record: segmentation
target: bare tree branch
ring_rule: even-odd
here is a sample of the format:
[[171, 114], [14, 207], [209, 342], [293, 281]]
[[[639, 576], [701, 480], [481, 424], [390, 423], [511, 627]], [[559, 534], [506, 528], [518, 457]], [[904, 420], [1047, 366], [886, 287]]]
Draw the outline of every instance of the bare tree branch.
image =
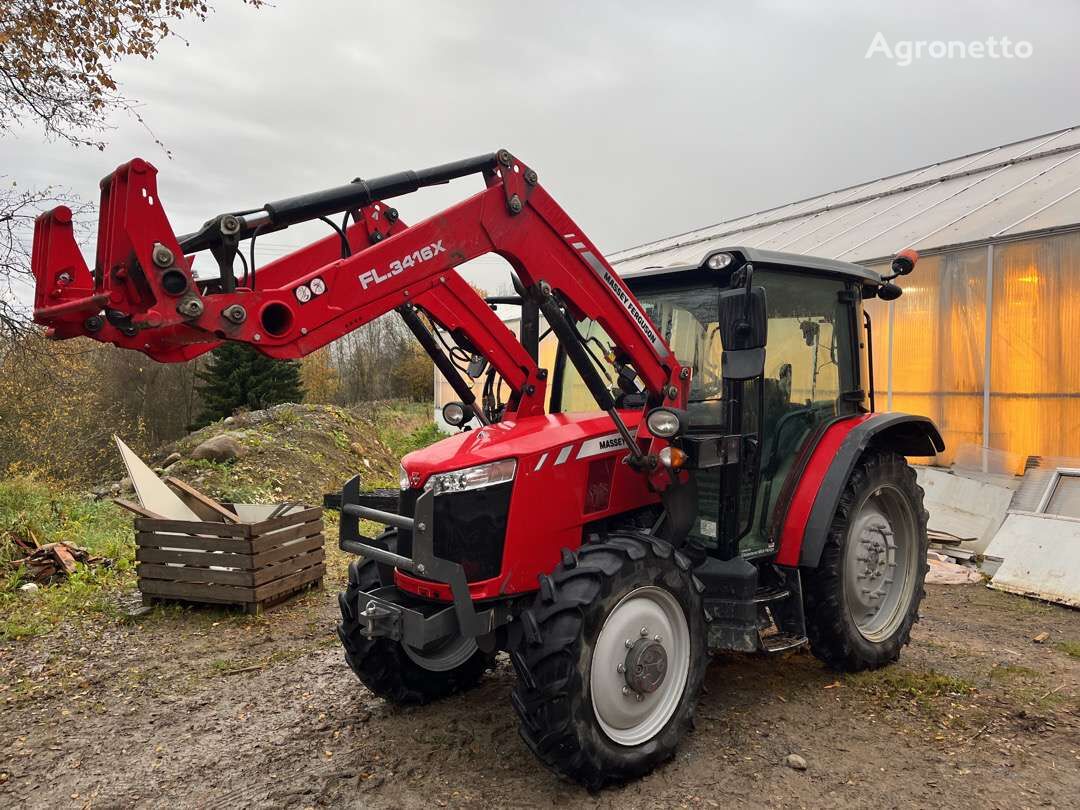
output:
[[[175, 35], [171, 26], [185, 18], [205, 19], [212, 7], [200, 0], [9, 0], [0, 3], [0, 135], [29, 120], [40, 125], [48, 137], [79, 145], [105, 148], [100, 134], [106, 129], [109, 114], [125, 110], [145, 125], [132, 102], [120, 93], [111, 71], [122, 58], [152, 59], [162, 40]], [[263, 6], [264, 0], [242, 0], [246, 5]]]

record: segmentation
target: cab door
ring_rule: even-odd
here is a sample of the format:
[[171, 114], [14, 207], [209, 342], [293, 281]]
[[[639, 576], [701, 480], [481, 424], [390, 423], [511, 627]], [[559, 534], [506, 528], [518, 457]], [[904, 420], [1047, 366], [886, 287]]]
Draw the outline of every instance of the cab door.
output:
[[800, 453], [827, 424], [860, 408], [859, 359], [854, 329], [859, 291], [844, 279], [813, 274], [799, 268], [779, 269], [763, 268], [756, 270], [753, 281], [766, 289], [768, 318], [768, 342], [760, 402], [760, 481], [753, 525], [739, 545], [743, 556], [772, 552], [775, 547], [774, 516], [779, 499], [791, 496], [786, 483], [795, 481]]

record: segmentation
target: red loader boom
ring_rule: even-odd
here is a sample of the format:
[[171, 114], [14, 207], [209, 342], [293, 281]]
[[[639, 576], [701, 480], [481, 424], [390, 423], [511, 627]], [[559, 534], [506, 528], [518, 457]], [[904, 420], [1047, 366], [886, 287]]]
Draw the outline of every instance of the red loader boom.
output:
[[[58, 340], [81, 335], [147, 354], [160, 362], [184, 362], [228, 340], [248, 342], [269, 357], [298, 358], [397, 308], [426, 347], [434, 346], [414, 311], [421, 310], [488, 360], [512, 391], [506, 413], [543, 414], [547, 374], [453, 268], [485, 253], [497, 253], [509, 261], [527, 295], [547, 316], [560, 309], [576, 320], [587, 317], [601, 324], [649, 393], [680, 408], [687, 386], [674, 355], [595, 246], [540, 185], [536, 173], [504, 150], [416, 172], [408, 171], [269, 203], [257, 209], [215, 216], [194, 234], [175, 236], [156, 188], [156, 168], [136, 158], [102, 179], [97, 251], [93, 272], [88, 269], [74, 240], [70, 211], [63, 206], [38, 217], [32, 267], [37, 280], [34, 316]], [[240, 242], [302, 222], [346, 214], [336, 233], [257, 269], [246, 265], [239, 280], [234, 269]], [[487, 189], [411, 227], [384, 200], [471, 174], [482, 174]], [[208, 250], [219, 264], [220, 277], [204, 282], [192, 273], [193, 254]], [[609, 393], [601, 404], [621, 425]], [[566, 317], [549, 319], [556, 332], [569, 326]], [[458, 394], [467, 399], [473, 395], [460, 384]]]

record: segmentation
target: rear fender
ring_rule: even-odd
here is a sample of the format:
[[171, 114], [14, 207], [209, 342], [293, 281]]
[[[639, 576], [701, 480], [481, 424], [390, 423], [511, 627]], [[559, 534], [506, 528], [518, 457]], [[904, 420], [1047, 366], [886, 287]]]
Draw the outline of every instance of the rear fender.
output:
[[936, 426], [928, 418], [900, 413], [862, 414], [837, 421], [820, 434], [803, 469], [781, 522], [780, 544], [775, 563], [787, 566], [816, 567], [824, 547], [828, 531], [844, 488], [860, 457], [869, 448], [888, 450], [907, 456], [932, 456], [944, 450], [944, 442]]

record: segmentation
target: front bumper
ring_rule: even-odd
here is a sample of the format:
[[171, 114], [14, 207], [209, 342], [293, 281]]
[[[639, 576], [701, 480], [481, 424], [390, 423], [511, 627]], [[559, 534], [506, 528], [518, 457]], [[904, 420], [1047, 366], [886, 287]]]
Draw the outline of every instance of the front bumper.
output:
[[[449, 586], [452, 596], [452, 604], [430, 603], [405, 593], [391, 584], [358, 595], [357, 613], [362, 621], [364, 634], [370, 638], [388, 638], [418, 649], [458, 636], [477, 638], [490, 634], [509, 620], [509, 607], [504, 601], [478, 608], [471, 597], [464, 569], [460, 564], [434, 556], [434, 492], [425, 492], [417, 499], [413, 517], [400, 515], [359, 505], [360, 495], [360, 477], [353, 477], [342, 490], [339, 548], [375, 561], [380, 566], [382, 582], [389, 582], [394, 568]], [[411, 558], [391, 551], [383, 543], [360, 534], [359, 520], [368, 520], [410, 531], [412, 535]]]

